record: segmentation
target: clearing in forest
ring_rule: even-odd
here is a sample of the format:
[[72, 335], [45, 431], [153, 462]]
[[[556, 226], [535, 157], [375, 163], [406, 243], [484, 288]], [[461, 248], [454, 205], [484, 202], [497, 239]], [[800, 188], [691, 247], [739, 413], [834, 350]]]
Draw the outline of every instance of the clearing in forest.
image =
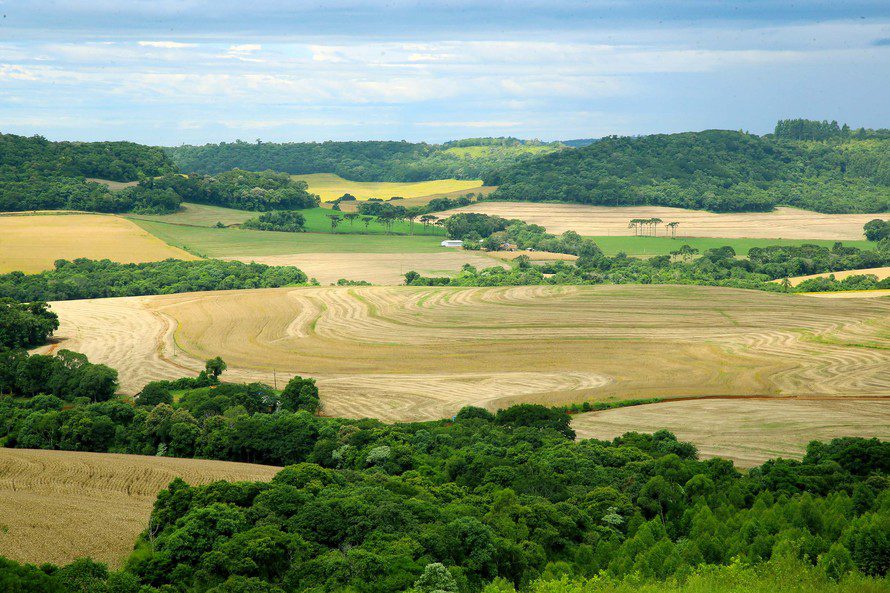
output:
[[66, 564], [77, 558], [87, 556], [118, 568], [132, 551], [135, 538], [146, 528], [156, 495], [178, 476], [193, 485], [220, 480], [233, 481], [268, 481], [282, 468], [264, 465], [205, 460], [64, 451], [0, 448], [0, 555], [20, 562]]
[[802, 399], [759, 399], [735, 398], [687, 400], [621, 408], [575, 415], [571, 421], [578, 438], [593, 438], [609, 440], [631, 431], [648, 433], [663, 429], [673, 432], [680, 440], [694, 443], [703, 457], [723, 457], [731, 459], [740, 467], [751, 467], [777, 457], [801, 459], [808, 443], [813, 440], [828, 441], [834, 438], [859, 436], [869, 438], [890, 439], [890, 397], [884, 400]]
[[584, 400], [717, 395], [873, 396], [890, 394], [890, 300], [832, 300], [713, 287], [608, 285], [587, 287], [545, 286], [474, 288], [440, 287], [308, 287], [187, 294], [53, 303], [53, 309], [60, 315], [59, 346], [83, 352], [92, 360], [119, 368], [124, 389], [133, 393], [149, 380], [196, 373], [207, 359], [220, 354], [230, 365], [225, 378], [235, 381], [262, 381], [280, 386], [294, 373], [318, 378], [325, 415], [410, 420], [450, 417], [465, 404], [493, 409], [525, 401], [558, 404]]
[[0, 216], [0, 273], [15, 271], [34, 273], [53, 268], [54, 261], [60, 259], [72, 260], [76, 258], [107, 259], [123, 263], [137, 263], [162, 260], [169, 258], [192, 260], [197, 258], [182, 250], [171, 246], [128, 220], [112, 215], [73, 214], [45, 214]]
[[472, 192], [484, 186], [481, 180], [468, 180], [446, 179], [417, 182], [363, 182], [346, 180], [338, 175], [328, 173], [292, 175], [294, 179], [306, 181], [309, 187], [309, 191], [320, 196], [322, 201], [335, 200], [348, 192], [359, 200], [366, 200], [370, 198], [377, 198], [388, 201], [390, 197], [414, 198], [456, 192]]
[[466, 264], [479, 268], [485, 268], [500, 265], [502, 261], [488, 257], [482, 252], [467, 251], [451, 249], [436, 253], [311, 253], [258, 257], [241, 257], [225, 258], [248, 262], [255, 262], [270, 265], [282, 265], [299, 267], [309, 278], [314, 278], [323, 285], [335, 283], [341, 279], [368, 282], [381, 285], [400, 285], [405, 283], [404, 273], [415, 271], [425, 276], [454, 276]]
[[439, 213], [443, 218], [456, 212], [476, 212], [516, 219], [543, 226], [550, 232], [557, 234], [570, 230], [585, 236], [626, 236], [635, 234], [628, 226], [629, 220], [659, 218], [663, 221], [656, 229], [658, 236], [669, 236], [664, 224], [670, 222], [680, 222], [675, 232], [678, 238], [692, 237], [786, 239], [820, 239], [828, 241], [864, 240], [862, 227], [867, 222], [882, 215], [875, 214], [825, 214], [785, 207], [763, 213], [713, 213], [705, 211], [653, 206], [625, 207], [593, 206], [576, 204], [517, 202], [481, 202], [462, 208]]

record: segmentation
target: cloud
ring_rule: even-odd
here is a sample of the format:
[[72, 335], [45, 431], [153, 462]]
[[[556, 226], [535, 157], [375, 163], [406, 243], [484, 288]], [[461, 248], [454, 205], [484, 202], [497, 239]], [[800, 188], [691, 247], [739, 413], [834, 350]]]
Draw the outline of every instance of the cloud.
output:
[[522, 125], [522, 122], [514, 121], [482, 120], [478, 121], [425, 121], [419, 122], [415, 125], [422, 127], [447, 128], [514, 128]]
[[252, 52], [259, 51], [263, 48], [260, 44], [240, 44], [236, 45], [231, 45], [228, 50], [229, 52], [238, 53], [247, 53]]
[[196, 47], [198, 44], [172, 41], [139, 41], [138, 44], [145, 47], [151, 47], [169, 49]]

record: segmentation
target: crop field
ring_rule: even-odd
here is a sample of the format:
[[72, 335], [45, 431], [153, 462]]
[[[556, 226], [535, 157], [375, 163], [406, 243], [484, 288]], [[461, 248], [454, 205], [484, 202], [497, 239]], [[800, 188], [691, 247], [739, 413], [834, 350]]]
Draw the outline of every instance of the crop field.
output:
[[260, 465], [206, 460], [46, 450], [0, 449], [0, 555], [21, 562], [66, 564], [79, 557], [87, 556], [118, 568], [131, 551], [138, 534], [146, 528], [157, 493], [178, 476], [193, 485], [220, 480], [237, 481], [270, 480], [280, 468]]
[[827, 441], [833, 438], [849, 436], [874, 437], [890, 440], [890, 397], [884, 400], [800, 399], [705, 399], [668, 402], [580, 414], [573, 417], [572, 424], [579, 438], [593, 438], [610, 440], [629, 431], [652, 432], [663, 429], [671, 430], [681, 440], [696, 443], [702, 457], [718, 456], [732, 459], [739, 467], [751, 467], [776, 457], [801, 458], [808, 443], [813, 440]]
[[198, 372], [206, 359], [220, 354], [229, 364], [228, 378], [280, 384], [295, 373], [319, 378], [325, 415], [410, 420], [448, 417], [468, 404], [495, 408], [526, 401], [556, 404], [595, 399], [724, 395], [795, 396], [877, 396], [890, 394], [890, 300], [833, 300], [710, 287], [624, 286], [543, 286], [480, 288], [428, 287], [342, 287], [271, 289], [53, 303], [61, 321], [58, 346], [83, 351], [92, 360], [120, 368], [123, 390], [133, 393], [149, 380]]
[[796, 286], [802, 282], [814, 278], [834, 276], [834, 279], [841, 280], [850, 276], [859, 275], [874, 275], [880, 280], [890, 277], [890, 267], [882, 267], [878, 268], [872, 268], [856, 270], [851, 270], [818, 274], [794, 277], [788, 279], [792, 286]]
[[359, 200], [366, 200], [370, 198], [379, 198], [385, 200], [395, 196], [406, 198], [415, 198], [458, 191], [469, 192], [479, 188], [483, 185], [481, 180], [467, 180], [447, 179], [419, 182], [367, 182], [349, 181], [335, 174], [321, 173], [322, 174], [292, 175], [294, 179], [306, 181], [310, 192], [319, 195], [323, 201], [333, 200], [347, 193], [351, 194]]
[[182, 250], [171, 246], [130, 221], [110, 215], [60, 214], [0, 216], [0, 272], [19, 271], [31, 273], [52, 269], [55, 260], [76, 258], [107, 259], [123, 263], [137, 263], [174, 258], [190, 260], [197, 258]]
[[501, 265], [501, 261], [488, 257], [481, 252], [465, 251], [452, 249], [438, 253], [310, 253], [274, 256], [236, 258], [241, 261], [262, 263], [269, 265], [285, 265], [298, 267], [310, 278], [314, 278], [322, 284], [336, 283], [340, 279], [359, 280], [384, 285], [395, 285], [404, 284], [404, 274], [409, 271], [415, 271], [425, 276], [454, 276], [465, 263], [480, 268]]
[[295, 233], [189, 226], [146, 220], [135, 220], [139, 226], [166, 243], [206, 257], [235, 258], [303, 253], [431, 253], [445, 251], [440, 245], [442, 237], [417, 235], [411, 236], [371, 234], [367, 235], [343, 233]]
[[[868, 221], [880, 216], [875, 214], [825, 214], [790, 208], [777, 208], [774, 212], [760, 213], [728, 213], [716, 214], [711, 212], [654, 206], [624, 207], [594, 206], [571, 204], [516, 202], [482, 202], [459, 209], [440, 213], [443, 218], [455, 212], [477, 212], [509, 218], [516, 218], [546, 227], [549, 232], [557, 234], [570, 230], [592, 237], [634, 235], [627, 222], [636, 218], [661, 218], [665, 223], [675, 221], [680, 223], [676, 233], [678, 238], [692, 237], [782, 239], [819, 239], [827, 241], [864, 240], [862, 227]], [[667, 230], [662, 223], [657, 230], [659, 236], [667, 236]]]

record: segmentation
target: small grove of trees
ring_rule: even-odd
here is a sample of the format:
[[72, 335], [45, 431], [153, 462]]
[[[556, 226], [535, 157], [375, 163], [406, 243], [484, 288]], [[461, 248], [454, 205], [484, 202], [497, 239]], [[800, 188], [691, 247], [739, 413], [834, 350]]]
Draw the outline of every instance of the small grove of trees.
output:
[[39, 301], [28, 303], [21, 303], [9, 298], [0, 298], [0, 349], [9, 348], [27, 348], [43, 344], [59, 326], [58, 316], [49, 310], [48, 305], [44, 302]]
[[890, 238], [890, 220], [874, 219], [864, 225], [863, 230], [867, 240], [877, 242]]
[[[628, 224], [628, 228], [634, 229], [635, 236], [649, 236], [657, 236], [657, 226], [663, 222], [662, 219], [655, 217], [646, 219], [640, 218], [631, 219]], [[671, 232], [673, 238], [675, 235], [676, 229], [680, 222], [671, 222], [666, 225]]]
[[241, 224], [242, 228], [255, 230], [268, 231], [293, 232], [305, 232], [305, 225], [306, 221], [304, 215], [297, 211], [275, 211], [262, 214], [255, 218], [250, 219]]
[[85, 355], [62, 349], [55, 356], [41, 355], [29, 355], [25, 350], [10, 350], [0, 351], [0, 393], [20, 397], [32, 397], [39, 394], [49, 394], [66, 401], [73, 401], [81, 397], [93, 402], [99, 402], [111, 399], [115, 394], [118, 383], [117, 371], [105, 365], [90, 363]]

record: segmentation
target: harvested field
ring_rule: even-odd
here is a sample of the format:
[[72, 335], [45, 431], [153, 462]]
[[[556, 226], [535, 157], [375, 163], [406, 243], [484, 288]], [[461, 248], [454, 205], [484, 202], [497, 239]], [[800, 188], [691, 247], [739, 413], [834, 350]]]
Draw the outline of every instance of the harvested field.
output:
[[370, 198], [377, 198], [385, 200], [395, 196], [406, 198], [416, 198], [439, 194], [458, 192], [470, 192], [483, 187], [482, 180], [467, 180], [447, 179], [418, 182], [362, 182], [346, 180], [337, 175], [328, 173], [292, 175], [294, 179], [306, 181], [310, 192], [319, 195], [322, 201], [327, 201], [336, 199], [347, 193], [351, 194], [359, 200], [366, 200]]
[[881, 267], [877, 268], [872, 268], [825, 273], [794, 277], [788, 279], [792, 286], [796, 286], [802, 282], [814, 278], [834, 276], [834, 279], [841, 280], [850, 276], [859, 275], [872, 275], [876, 276], [878, 280], [882, 280], [890, 276], [890, 267]]
[[[197, 372], [205, 359], [221, 354], [229, 364], [229, 379], [273, 382], [273, 369], [280, 384], [295, 373], [318, 378], [326, 415], [406, 420], [448, 417], [467, 404], [496, 408], [527, 400], [555, 404], [592, 399], [724, 395], [880, 396], [890, 394], [890, 302], [883, 300], [824, 300], [715, 287], [629, 286], [542, 286], [479, 288], [429, 287], [344, 287], [271, 289], [53, 303], [61, 318], [60, 346], [84, 352], [92, 359], [121, 369], [123, 388], [132, 393], [148, 380]], [[177, 356], [173, 356], [172, 328], [176, 330]]]
[[123, 263], [136, 263], [161, 260], [171, 258], [193, 260], [198, 258], [180, 249], [171, 246], [127, 220], [111, 215], [68, 214], [42, 215], [0, 216], [0, 272], [19, 271], [31, 273], [52, 269], [55, 260], [76, 258], [107, 259]]
[[115, 567], [119, 567], [132, 550], [136, 538], [146, 527], [157, 493], [178, 476], [191, 484], [207, 483], [218, 480], [239, 481], [270, 480], [281, 468], [253, 464], [187, 459], [62, 451], [15, 449], [0, 449], [0, 555], [22, 562], [66, 564], [79, 557], [87, 556]]
[[580, 414], [573, 417], [572, 424], [579, 438], [610, 439], [630, 431], [653, 432], [662, 429], [670, 430], [681, 440], [696, 443], [702, 457], [724, 457], [734, 460], [739, 467], [752, 467], [775, 457], [801, 458], [808, 443], [813, 440], [825, 441], [844, 436], [876, 437], [885, 440], [890, 439], [890, 398], [882, 400], [755, 399], [706, 399], [670, 402]]
[[831, 299], [842, 299], [881, 298], [890, 297], [890, 289], [877, 289], [875, 290], [841, 291], [823, 292], [800, 293], [806, 296]]
[[450, 276], [456, 274], [465, 263], [481, 268], [499, 265], [499, 261], [476, 252], [460, 251], [447, 251], [438, 253], [402, 253], [386, 254], [364, 253], [311, 253], [275, 256], [257, 257], [244, 256], [225, 258], [248, 262], [256, 262], [271, 265], [285, 265], [298, 267], [310, 278], [315, 278], [322, 284], [336, 283], [339, 279], [360, 280], [383, 285], [395, 285], [404, 284], [404, 274], [412, 270], [426, 276]]
[[[660, 218], [665, 222], [678, 221], [677, 237], [819, 239], [828, 240], [859, 240], [864, 238], [862, 228], [865, 223], [875, 218], [875, 214], [825, 214], [790, 208], [779, 208], [769, 213], [725, 213], [719, 214], [703, 211], [651, 206], [639, 207], [613, 207], [564, 204], [513, 202], [482, 202], [458, 209], [439, 213], [443, 218], [456, 212], [476, 212], [518, 219], [543, 226], [550, 232], [558, 234], [570, 229], [584, 236], [634, 235], [627, 222], [635, 218]], [[659, 235], [666, 236], [667, 232], [663, 225], [658, 228]]]

